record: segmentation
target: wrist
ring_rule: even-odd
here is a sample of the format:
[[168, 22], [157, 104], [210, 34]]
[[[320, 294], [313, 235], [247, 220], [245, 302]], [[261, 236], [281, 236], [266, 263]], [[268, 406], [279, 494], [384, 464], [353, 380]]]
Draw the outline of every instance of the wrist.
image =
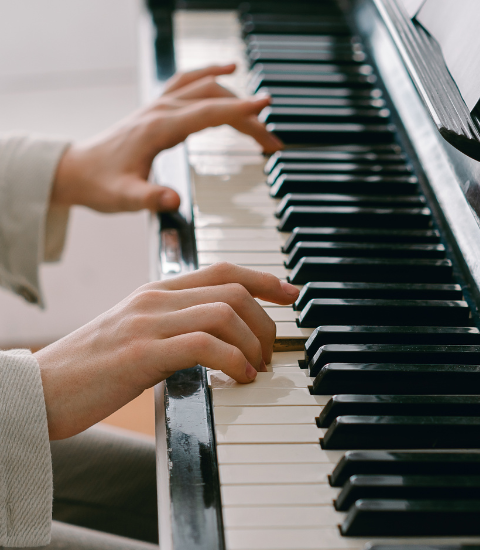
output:
[[50, 197], [50, 204], [53, 205], [71, 206], [77, 203], [75, 199], [75, 189], [78, 188], [79, 168], [79, 152], [73, 143], [66, 149], [59, 162], [57, 167]]

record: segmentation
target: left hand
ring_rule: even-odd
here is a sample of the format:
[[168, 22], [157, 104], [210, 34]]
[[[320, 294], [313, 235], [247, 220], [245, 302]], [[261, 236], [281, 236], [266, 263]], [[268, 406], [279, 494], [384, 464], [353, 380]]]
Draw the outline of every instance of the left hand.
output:
[[51, 196], [51, 205], [83, 205], [101, 212], [135, 211], [145, 209], [156, 211], [169, 211], [178, 209], [180, 200], [176, 192], [171, 189], [147, 182], [153, 160], [160, 151], [170, 148], [185, 140], [188, 135], [208, 127], [228, 124], [242, 132], [251, 135], [261, 144], [266, 152], [273, 152], [283, 147], [282, 143], [266, 130], [256, 117], [271, 102], [268, 96], [240, 99], [217, 83], [214, 76], [233, 72], [235, 65], [209, 67], [196, 71], [175, 75], [167, 84], [164, 95], [148, 107], [139, 110], [102, 134], [86, 142], [74, 144], [67, 150], [59, 163]]

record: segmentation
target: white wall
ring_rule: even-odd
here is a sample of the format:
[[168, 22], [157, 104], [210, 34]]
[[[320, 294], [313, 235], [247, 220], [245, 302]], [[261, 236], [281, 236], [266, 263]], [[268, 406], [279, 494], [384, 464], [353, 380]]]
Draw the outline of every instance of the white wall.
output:
[[[137, 21], [141, 0], [0, 0], [0, 133], [21, 130], [68, 136], [79, 139], [90, 136], [118, 120], [138, 105]], [[148, 276], [146, 214], [101, 215], [79, 208], [73, 210], [65, 253], [61, 263], [42, 266], [41, 272], [47, 307], [44, 311], [24, 303], [18, 298], [0, 290], [0, 346], [46, 344], [73, 330], [114, 304], [146, 280]]]

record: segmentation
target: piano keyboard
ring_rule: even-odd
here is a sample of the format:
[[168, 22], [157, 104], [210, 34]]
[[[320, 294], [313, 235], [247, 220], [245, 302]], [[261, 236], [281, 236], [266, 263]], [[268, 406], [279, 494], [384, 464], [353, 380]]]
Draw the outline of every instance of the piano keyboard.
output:
[[221, 372], [209, 373], [227, 550], [290, 550], [363, 548], [366, 542], [381, 544], [480, 544], [480, 337], [456, 267], [425, 198], [417, 174], [400, 144], [392, 109], [359, 38], [352, 36], [334, 1], [315, 4], [301, 1], [293, 14], [281, 3], [277, 15], [265, 15], [272, 3], [248, 4], [239, 22], [229, 13], [209, 13], [202, 31], [200, 14], [186, 11], [178, 16], [177, 61], [180, 69], [236, 58], [240, 66], [235, 82], [235, 91], [270, 92], [273, 104], [260, 117], [288, 146], [265, 162], [249, 139], [224, 128], [207, 131], [188, 139], [193, 183], [196, 240], [200, 267], [224, 260], [268, 272], [297, 285], [302, 292], [293, 308], [260, 302], [278, 328], [272, 364], [249, 386], [238, 385]]

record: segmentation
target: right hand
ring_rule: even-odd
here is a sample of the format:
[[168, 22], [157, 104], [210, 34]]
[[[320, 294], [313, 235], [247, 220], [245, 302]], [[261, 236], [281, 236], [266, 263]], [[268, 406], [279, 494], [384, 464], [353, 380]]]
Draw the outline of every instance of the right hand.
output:
[[165, 379], [176, 371], [200, 364], [223, 371], [240, 383], [252, 383], [258, 370], [265, 370], [265, 363], [270, 362], [275, 335], [275, 324], [256, 301], [255, 297], [282, 305], [292, 304], [298, 295], [298, 290], [293, 286], [269, 274], [225, 263], [221, 263], [166, 281], [147, 284], [137, 290], [113, 308], [71, 334], [35, 354], [41, 369], [50, 435], [51, 439], [60, 439], [72, 436], [105, 418], [150, 387]]

